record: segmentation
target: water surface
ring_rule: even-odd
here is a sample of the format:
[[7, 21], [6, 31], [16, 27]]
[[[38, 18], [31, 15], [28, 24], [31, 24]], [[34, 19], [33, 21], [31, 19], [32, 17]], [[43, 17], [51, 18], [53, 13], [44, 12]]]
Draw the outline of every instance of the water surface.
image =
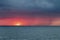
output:
[[0, 40], [60, 40], [60, 27], [0, 27]]

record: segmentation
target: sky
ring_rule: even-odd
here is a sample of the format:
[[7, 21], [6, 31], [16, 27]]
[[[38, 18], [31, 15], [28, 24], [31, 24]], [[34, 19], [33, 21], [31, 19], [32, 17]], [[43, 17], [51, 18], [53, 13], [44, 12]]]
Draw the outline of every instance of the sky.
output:
[[51, 25], [56, 26], [60, 26], [60, 0], [0, 0], [0, 25], [13, 25], [17, 24], [24, 25], [49, 25], [50, 26]]

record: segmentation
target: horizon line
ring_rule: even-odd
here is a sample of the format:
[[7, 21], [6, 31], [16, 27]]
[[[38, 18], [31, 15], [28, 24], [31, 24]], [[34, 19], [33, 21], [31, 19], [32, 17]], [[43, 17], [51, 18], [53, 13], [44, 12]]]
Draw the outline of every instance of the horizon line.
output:
[[38, 25], [34, 26], [36, 25], [32, 26], [28, 25], [30, 26], [16, 26], [10, 25], [12, 26], [4, 25], [3, 25], [1, 26], [0, 27], [60, 27], [60, 26], [53, 26], [47, 25], [49, 26], [45, 25], [40, 26], [42, 25]]

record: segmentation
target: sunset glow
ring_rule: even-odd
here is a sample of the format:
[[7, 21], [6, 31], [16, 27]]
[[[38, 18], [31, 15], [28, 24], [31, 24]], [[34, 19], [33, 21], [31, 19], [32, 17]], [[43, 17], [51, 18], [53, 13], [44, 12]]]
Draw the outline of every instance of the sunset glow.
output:
[[57, 20], [56, 18], [52, 20], [51, 24], [49, 23], [49, 19], [47, 18], [36, 18], [38, 19], [34, 18], [33, 17], [33, 21], [32, 18], [28, 19], [18, 18], [6, 18], [4, 19], [0, 19], [0, 26], [3, 25], [12, 26], [10, 25], [15, 26], [23, 26], [36, 25], [47, 25], [56, 26], [60, 26], [60, 19], [58, 18]]
[[22, 25], [20, 24], [22, 23], [18, 23], [14, 25], [19, 26]]
[[12, 22], [14, 25], [15, 26], [19, 26], [23, 25], [22, 22], [18, 21], [20, 20], [16, 20]]

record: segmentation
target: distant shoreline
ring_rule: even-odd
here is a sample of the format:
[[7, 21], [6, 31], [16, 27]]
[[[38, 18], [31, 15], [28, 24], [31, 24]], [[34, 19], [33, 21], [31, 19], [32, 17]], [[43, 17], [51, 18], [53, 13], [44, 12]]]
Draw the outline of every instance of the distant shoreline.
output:
[[60, 26], [8, 26], [4, 25], [6, 26], [0, 26], [1, 27], [60, 27]]

